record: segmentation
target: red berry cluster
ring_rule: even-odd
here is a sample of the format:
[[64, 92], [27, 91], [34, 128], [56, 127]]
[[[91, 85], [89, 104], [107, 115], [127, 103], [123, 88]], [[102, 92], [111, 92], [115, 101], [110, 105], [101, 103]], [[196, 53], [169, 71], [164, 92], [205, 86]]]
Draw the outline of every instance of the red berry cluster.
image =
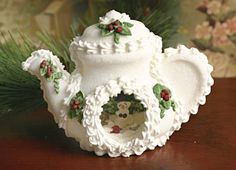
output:
[[47, 70], [46, 74], [48, 78], [49, 77], [52, 75], [53, 71], [53, 69], [46, 60], [43, 60], [40, 64], [40, 68], [46, 68]]
[[74, 100], [70, 103], [72, 104], [70, 105], [72, 109], [79, 109], [80, 107], [80, 102], [78, 100]]
[[112, 131], [109, 133], [120, 133], [121, 129], [118, 125], [114, 125], [113, 127], [112, 125]]
[[167, 89], [163, 89], [160, 94], [161, 98], [166, 101], [168, 101], [170, 98], [170, 94], [168, 90]]
[[40, 65], [40, 68], [45, 68], [47, 64], [47, 61], [45, 60], [43, 60]]
[[119, 33], [122, 32], [123, 29], [122, 26], [121, 27], [118, 21], [116, 21], [112, 23], [107, 25], [107, 29], [110, 31], [113, 31], [115, 28], [115, 32]]

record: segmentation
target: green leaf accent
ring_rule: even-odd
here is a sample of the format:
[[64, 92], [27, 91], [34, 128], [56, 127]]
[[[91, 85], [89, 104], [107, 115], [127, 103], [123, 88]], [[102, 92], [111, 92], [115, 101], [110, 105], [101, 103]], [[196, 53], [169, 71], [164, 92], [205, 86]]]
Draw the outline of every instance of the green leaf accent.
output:
[[174, 101], [171, 101], [171, 106], [174, 112], [175, 110], [176, 112], [176, 105]]
[[129, 28], [124, 26], [122, 32], [119, 34], [124, 35], [132, 35], [130, 29]]
[[[161, 111], [160, 113], [160, 117], [163, 118], [165, 115], [165, 111], [171, 108], [172, 108], [173, 111], [176, 111], [176, 105], [174, 101], [172, 100], [171, 99], [171, 92], [166, 86], [159, 84], [157, 84], [153, 86], [153, 92], [156, 97], [159, 101], [159, 107]], [[168, 91], [170, 96], [170, 99], [167, 101], [165, 101], [165, 100], [161, 98], [161, 93], [163, 89], [164, 91], [164, 89]]]
[[115, 31], [110, 31], [107, 29], [102, 29], [102, 36], [108, 36], [113, 34], [114, 32]]
[[114, 35], [114, 41], [115, 43], [119, 44], [120, 34], [116, 33]]
[[123, 24], [121, 21], [117, 20], [120, 26], [121, 25]]
[[171, 101], [170, 100], [166, 101], [162, 100], [160, 102], [163, 107], [167, 110], [171, 107]]
[[133, 24], [127, 22], [123, 22], [123, 25], [129, 27], [133, 27]]
[[46, 74], [46, 69], [44, 68], [40, 68], [40, 75], [43, 76]]
[[164, 90], [165, 87], [159, 84], [155, 84], [157, 85], [154, 85], [153, 90], [153, 92], [158, 99], [159, 101], [161, 99], [160, 94], [163, 88]]
[[54, 77], [53, 79], [53, 75], [52, 74], [49, 78], [46, 74], [45, 76], [47, 81], [51, 82], [52, 80], [53, 82]]
[[71, 119], [77, 116], [76, 111], [77, 110], [74, 110], [70, 109], [69, 112], [69, 116]]
[[159, 106], [161, 111], [160, 113], [160, 117], [163, 118], [165, 116], [164, 111], [165, 113], [165, 108], [161, 105]]
[[58, 79], [62, 78], [62, 72], [56, 72], [54, 75], [55, 80], [56, 79]]
[[108, 25], [100, 24], [98, 26], [99, 29], [106, 29], [108, 27], [106, 26]]
[[85, 105], [85, 101], [83, 93], [80, 91], [71, 99], [71, 103], [75, 101], [78, 101], [80, 103], [80, 107], [75, 109], [71, 107], [69, 110], [68, 114], [71, 119], [74, 118], [78, 118], [76, 119], [80, 122], [78, 123], [82, 123], [83, 115], [83, 109]]
[[83, 113], [84, 112], [80, 111], [77, 116], [77, 119], [80, 124], [82, 124], [83, 114]]

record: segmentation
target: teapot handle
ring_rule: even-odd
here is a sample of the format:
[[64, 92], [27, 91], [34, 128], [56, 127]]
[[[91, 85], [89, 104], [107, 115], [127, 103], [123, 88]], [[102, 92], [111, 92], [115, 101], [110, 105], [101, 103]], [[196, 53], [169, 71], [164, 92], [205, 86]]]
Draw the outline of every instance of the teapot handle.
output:
[[182, 107], [184, 122], [188, 121], [189, 115], [190, 113], [195, 114], [197, 113], [199, 104], [204, 105], [206, 100], [206, 96], [211, 92], [211, 87], [214, 83], [214, 82], [211, 76], [211, 72], [213, 71], [213, 67], [209, 64], [206, 56], [194, 48], [189, 49], [183, 45], [179, 45], [176, 49], [172, 48], [168, 48], [163, 51], [165, 52], [158, 56], [154, 57], [151, 63], [151, 74], [156, 80], [165, 82], [170, 88], [174, 93], [177, 98], [180, 102]]

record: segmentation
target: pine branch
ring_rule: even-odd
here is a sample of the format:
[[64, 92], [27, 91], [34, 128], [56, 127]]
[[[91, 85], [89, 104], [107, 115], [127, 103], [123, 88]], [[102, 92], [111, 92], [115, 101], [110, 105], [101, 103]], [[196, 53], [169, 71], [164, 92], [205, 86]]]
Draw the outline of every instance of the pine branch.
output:
[[58, 39], [51, 35], [46, 33], [40, 33], [38, 36], [39, 40], [41, 43], [40, 47], [35, 47], [26, 37], [22, 36], [22, 42], [17, 42], [12, 36], [10, 40], [6, 40], [2, 43], [0, 43], [0, 116], [9, 113], [13, 113], [28, 112], [40, 107], [46, 107], [46, 103], [44, 102], [39, 80], [37, 78], [22, 70], [21, 63], [27, 59], [31, 54], [34, 51], [38, 48], [45, 48], [51, 51], [58, 56], [62, 63], [64, 64], [67, 71], [72, 72], [74, 69], [75, 64], [71, 61], [69, 53], [69, 45], [71, 40], [75, 35], [76, 33], [73, 28], [71, 32], [67, 38]]
[[42, 93], [39, 86], [40, 84], [37, 79], [21, 69], [21, 62], [23, 62], [29, 55], [30, 57], [31, 52], [35, 50], [35, 47], [29, 41], [22, 37], [23, 42], [21, 45], [12, 38], [12, 39], [4, 43], [0, 43], [0, 116], [1, 116], [7, 113], [17, 113], [30, 111], [42, 106], [46, 104], [45, 103], [42, 97]]
[[42, 42], [41, 47], [41, 48], [45, 48], [48, 49], [53, 52], [53, 54], [57, 55], [62, 63], [65, 65], [65, 69], [69, 72], [71, 73], [74, 70], [75, 66], [73, 62], [71, 60], [69, 50], [69, 46], [71, 42], [72, 38], [76, 36], [76, 33], [73, 28], [71, 32], [72, 33], [69, 33], [68, 37], [64, 38], [58, 39], [51, 35], [47, 33], [39, 33], [38, 36], [39, 40]]

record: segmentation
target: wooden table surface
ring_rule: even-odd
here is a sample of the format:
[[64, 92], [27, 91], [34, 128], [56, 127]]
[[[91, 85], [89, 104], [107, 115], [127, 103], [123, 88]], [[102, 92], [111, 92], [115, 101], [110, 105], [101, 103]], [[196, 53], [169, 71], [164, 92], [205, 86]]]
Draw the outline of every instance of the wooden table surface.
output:
[[65, 137], [63, 130], [57, 128], [57, 126], [54, 122], [52, 116], [45, 110], [36, 111], [33, 113], [17, 114], [5, 116], [0, 119], [0, 170], [6, 170], [16, 169], [21, 170], [26, 169], [33, 170], [38, 169], [43, 170], [47, 170], [91, 169], [102, 170], [106, 169], [113, 170], [127, 169], [134, 170], [138, 169], [143, 170], [153, 169], [168, 170], [202, 170], [206, 169], [211, 170], [227, 170], [236, 169], [236, 79], [216, 79], [213, 88], [212, 93], [207, 99], [207, 104], [201, 107], [197, 115], [192, 115], [189, 122], [183, 125], [180, 131], [175, 132], [165, 146], [161, 148], [157, 148], [153, 151], [146, 151], [142, 156], [132, 156], [128, 158], [109, 158], [108, 156], [98, 157], [93, 153], [80, 150], [78, 144], [72, 139]]

